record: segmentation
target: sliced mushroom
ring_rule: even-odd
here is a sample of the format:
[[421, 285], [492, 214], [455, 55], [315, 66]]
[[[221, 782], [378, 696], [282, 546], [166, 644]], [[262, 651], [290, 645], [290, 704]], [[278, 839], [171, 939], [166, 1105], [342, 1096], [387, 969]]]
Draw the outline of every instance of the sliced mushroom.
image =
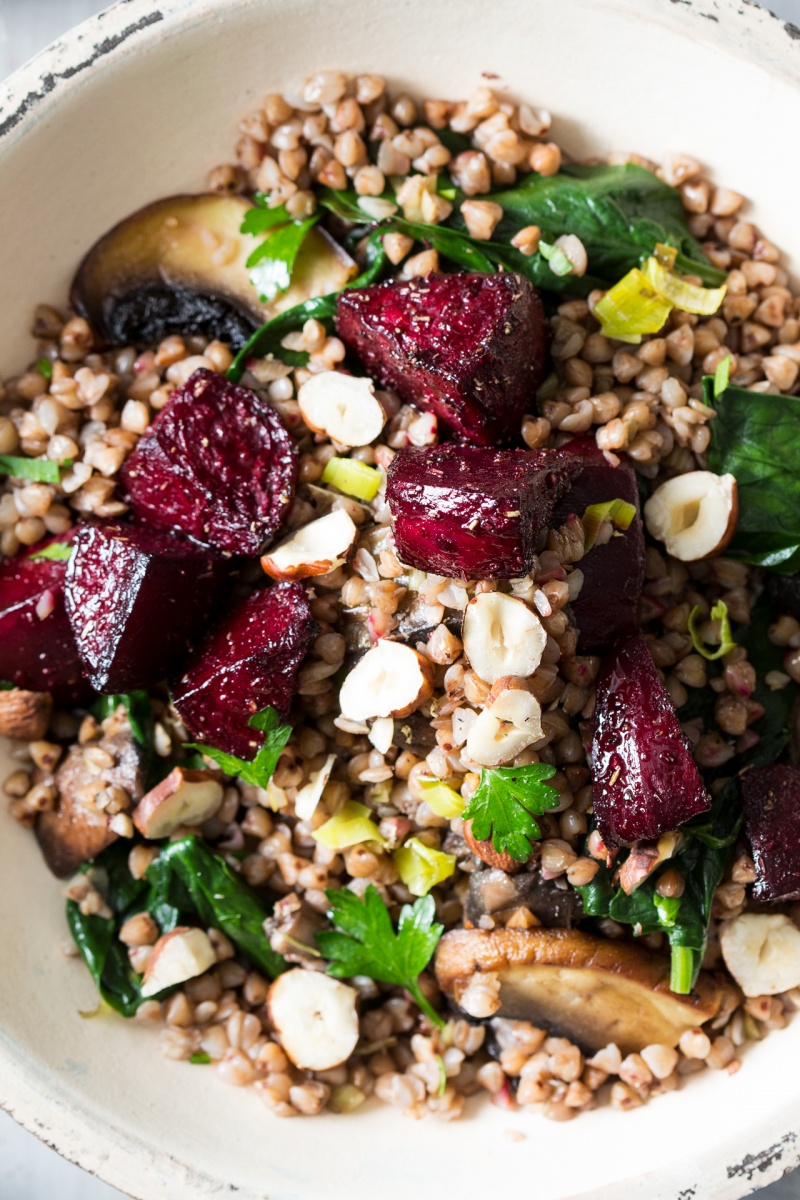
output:
[[149, 839], [161, 839], [169, 836], [181, 825], [199, 826], [216, 814], [222, 802], [224, 790], [221, 784], [209, 772], [176, 766], [160, 783], [143, 797], [133, 814], [133, 821], [139, 831]]
[[238, 349], [258, 326], [278, 313], [312, 297], [339, 290], [355, 272], [355, 262], [320, 229], [311, 230], [299, 251], [289, 288], [267, 305], [261, 303], [245, 262], [259, 240], [239, 230], [251, 204], [240, 196], [213, 194], [171, 196], [143, 208], [116, 225], [95, 244], [83, 260], [72, 283], [71, 303], [112, 344], [150, 344], [170, 334], [198, 334], [221, 339]]
[[503, 676], [530, 677], [540, 664], [547, 640], [547, 634], [538, 616], [521, 599], [499, 592], [486, 592], [478, 595], [468, 603], [464, 616], [462, 637], [464, 648], [471, 665], [481, 679], [492, 685]]
[[734, 534], [738, 518], [738, 498], [736, 478], [729, 474], [719, 476], [709, 471], [694, 471], [675, 476], [659, 486], [653, 493], [645, 505], [644, 514], [648, 530], [653, 537], [663, 542], [669, 554], [680, 560], [690, 562], [707, 558], [720, 553], [727, 546]]
[[73, 745], [53, 778], [59, 793], [58, 807], [54, 811], [41, 813], [37, 820], [36, 835], [48, 866], [55, 875], [61, 878], [70, 876], [84, 862], [95, 857], [118, 837], [109, 827], [110, 816], [102, 806], [105, 790], [116, 787], [123, 789], [135, 804], [144, 792], [140, 750], [128, 732], [118, 732], [101, 739], [95, 746], [111, 755], [115, 765], [98, 769], [84, 755], [93, 747]]
[[350, 516], [343, 508], [319, 518], [300, 528], [273, 548], [261, 558], [262, 569], [277, 581], [297, 580], [326, 574], [347, 562], [354, 551], [358, 535], [358, 529]]
[[355, 1048], [359, 1034], [357, 1003], [358, 993], [351, 987], [327, 975], [318, 972], [296, 968], [281, 975], [273, 982], [268, 995], [268, 1010], [282, 1047], [295, 1066], [307, 1070], [321, 1071], [333, 1069], [347, 1060]]
[[0, 691], [0, 735], [16, 740], [31, 741], [42, 739], [46, 734], [53, 705], [52, 696], [48, 693], [28, 691], [17, 687]]
[[435, 966], [437, 981], [444, 992], [458, 1003], [472, 983], [486, 976], [486, 983], [499, 988], [497, 1016], [527, 1020], [569, 1037], [587, 1049], [596, 1050], [614, 1041], [625, 1055], [652, 1043], [674, 1046], [686, 1030], [699, 1026], [717, 1013], [721, 998], [720, 986], [708, 974], [701, 974], [692, 994], [683, 996], [669, 990], [669, 960], [638, 945], [598, 938], [575, 930], [538, 929], [499, 929], [489, 932], [461, 929], [445, 934], [438, 947]]
[[559, 880], [544, 880], [538, 869], [511, 876], [501, 869], [475, 871], [470, 878], [470, 886], [465, 908], [465, 924], [477, 928], [487, 928], [486, 918], [490, 918], [491, 925], [505, 925], [509, 917], [521, 908], [528, 909], [545, 927], [570, 928], [583, 916], [582, 900], [574, 888], [561, 886]]
[[433, 670], [429, 661], [415, 650], [401, 643], [380, 639], [375, 646], [362, 657], [346, 678], [340, 692], [340, 706], [343, 715], [351, 720], [364, 721], [377, 717], [407, 717], [431, 696], [433, 688]]
[[178, 927], [160, 938], [156, 942], [146, 968], [141, 989], [142, 997], [147, 998], [158, 995], [167, 989], [178, 985], [202, 974], [215, 964], [216, 956], [211, 940], [206, 932], [198, 928]]

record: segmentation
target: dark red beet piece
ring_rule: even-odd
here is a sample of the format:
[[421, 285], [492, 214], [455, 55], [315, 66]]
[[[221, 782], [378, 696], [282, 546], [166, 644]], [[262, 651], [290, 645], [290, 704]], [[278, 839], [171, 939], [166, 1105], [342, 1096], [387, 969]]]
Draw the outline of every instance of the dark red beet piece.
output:
[[250, 760], [263, 740], [263, 734], [247, 726], [249, 719], [256, 712], [270, 705], [284, 716], [291, 706], [296, 673], [318, 628], [312, 617], [305, 588], [301, 583], [284, 583], [256, 592], [238, 604], [216, 626], [190, 662], [186, 672], [173, 688], [173, 702], [191, 735], [199, 741]]
[[203, 633], [230, 570], [230, 560], [181, 537], [133, 523], [114, 522], [86, 526], [77, 534], [65, 581], [65, 604], [87, 676], [95, 690], [106, 693], [124, 692], [153, 686], [181, 668], [193, 641]]
[[753, 887], [753, 898], [764, 901], [793, 900], [800, 898], [800, 768], [788, 765], [775, 764], [746, 771], [740, 778], [740, 789], [744, 812], [746, 834], [751, 844], [756, 872], [756, 880]]
[[24, 553], [0, 563], [0, 679], [30, 690], [50, 692], [58, 703], [75, 703], [89, 692], [64, 604], [64, 586], [67, 564], [65, 560], [34, 558], [35, 554], [54, 541], [70, 542], [74, 533], [41, 542]]
[[547, 525], [557, 499], [564, 494], [579, 463], [554, 451], [499, 450], [450, 444], [444, 446], [401, 449], [393, 459], [388, 472], [387, 499], [391, 510], [397, 553], [402, 563], [440, 575], [468, 579], [510, 578], [524, 573], [536, 548], [538, 533]]
[[644, 580], [645, 546], [636, 475], [632, 464], [623, 455], [618, 466], [611, 465], [592, 439], [578, 438], [563, 447], [560, 453], [577, 458], [581, 468], [568, 493], [556, 508], [551, 524], [560, 526], [572, 512], [582, 518], [587, 506], [619, 498], [635, 506], [637, 514], [628, 530], [612, 537], [607, 543], [593, 547], [577, 564], [585, 577], [579, 597], [571, 605], [580, 636], [579, 650], [584, 653], [603, 651], [625, 632], [636, 629], [638, 604]]
[[405, 401], [434, 414], [465, 441], [490, 446], [518, 434], [522, 415], [530, 407], [535, 392], [545, 374], [549, 330], [539, 296], [524, 277], [508, 273], [435, 275], [408, 281], [396, 281], [340, 292], [337, 304], [337, 329], [342, 340], [365, 364], [370, 374], [384, 385], [394, 388]]
[[640, 633], [621, 638], [603, 664], [597, 684], [592, 762], [593, 781], [592, 795], [595, 818], [603, 840], [610, 847], [658, 838], [662, 833], [673, 830], [710, 806], [690, 745], [682, 731], [671, 700], [659, 678], [650, 650]]
[[120, 474], [134, 512], [145, 522], [157, 528], [182, 532], [198, 541], [235, 554], [255, 556], [276, 533], [291, 502], [297, 477], [297, 450], [280, 416], [252, 391], [233, 384], [210, 370], [200, 369], [173, 394], [127, 460]]

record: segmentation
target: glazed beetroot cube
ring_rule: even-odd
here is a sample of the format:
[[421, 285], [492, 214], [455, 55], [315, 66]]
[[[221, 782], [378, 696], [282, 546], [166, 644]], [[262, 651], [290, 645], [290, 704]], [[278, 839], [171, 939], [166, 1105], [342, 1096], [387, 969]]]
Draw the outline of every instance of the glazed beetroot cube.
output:
[[582, 518], [588, 506], [619, 498], [635, 506], [636, 516], [627, 531], [616, 531], [608, 542], [594, 546], [577, 564], [585, 577], [579, 597], [572, 604], [572, 611], [580, 633], [579, 650], [585, 653], [603, 651], [625, 632], [636, 629], [639, 599], [644, 581], [645, 547], [636, 474], [630, 461], [622, 455], [618, 466], [610, 464], [592, 438], [578, 438], [563, 447], [561, 453], [576, 458], [580, 464], [580, 470], [575, 476], [570, 490], [555, 510], [552, 524], [561, 525], [572, 512]]
[[65, 581], [65, 605], [87, 676], [97, 692], [116, 693], [151, 687], [181, 668], [192, 642], [202, 634], [230, 571], [230, 559], [180, 537], [134, 523], [112, 522], [86, 526], [77, 534]]
[[547, 356], [548, 328], [541, 301], [530, 283], [520, 275], [504, 274], [456, 274], [380, 284], [341, 292], [337, 304], [337, 329], [342, 340], [359, 357], [374, 378], [397, 391], [406, 402], [433, 413], [464, 441], [490, 446], [519, 434], [521, 416], [530, 408], [536, 390], [544, 376]]
[[146, 523], [160, 529], [179, 532], [229, 553], [255, 556], [276, 533], [292, 500], [297, 474], [297, 451], [281, 417], [252, 391], [233, 384], [210, 370], [200, 369], [173, 394], [127, 460], [121, 474], [133, 511]]
[[673, 704], [659, 677], [647, 643], [639, 632], [620, 639], [604, 662], [597, 683], [592, 761], [592, 796], [595, 819], [604, 842], [611, 847], [630, 844], [643, 839], [655, 839], [709, 808], [709, 801], [689, 743], [681, 729]]
[[578, 465], [577, 460], [565, 458], [555, 451], [499, 450], [450, 444], [445, 446], [401, 449], [393, 459], [388, 472], [387, 499], [391, 510], [397, 554], [404, 564], [444, 576], [468, 579], [510, 578], [526, 572], [540, 532], [547, 524], [558, 499], [564, 494]]
[[756, 878], [753, 888], [753, 898], [765, 901], [794, 900], [800, 898], [800, 769], [796, 766], [776, 764], [747, 770], [739, 780], [745, 820], [745, 830], [752, 847]]
[[0, 679], [34, 691], [50, 692], [58, 703], [75, 703], [89, 691], [75, 641], [64, 605], [64, 583], [68, 561], [35, 557], [39, 551], [54, 542], [71, 542], [72, 534], [50, 539], [0, 563]]
[[250, 716], [269, 705], [285, 716], [292, 703], [296, 673], [318, 628], [311, 615], [305, 587], [299, 583], [283, 583], [258, 591], [236, 605], [213, 629], [172, 690], [174, 704], [193, 738], [243, 758], [252, 759], [264, 736], [248, 726]]

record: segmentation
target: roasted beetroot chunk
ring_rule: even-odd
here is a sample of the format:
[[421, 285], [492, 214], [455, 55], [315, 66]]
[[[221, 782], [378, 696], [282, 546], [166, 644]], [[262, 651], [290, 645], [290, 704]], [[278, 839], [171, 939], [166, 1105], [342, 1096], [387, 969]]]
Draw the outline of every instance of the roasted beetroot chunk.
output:
[[569, 492], [558, 506], [552, 524], [562, 524], [571, 512], [581, 517], [590, 505], [619, 498], [635, 506], [637, 514], [629, 528], [604, 544], [595, 546], [580, 560], [579, 567], [585, 577], [579, 597], [572, 604], [573, 614], [580, 633], [579, 650], [587, 654], [605, 650], [623, 634], [636, 628], [638, 604], [644, 580], [645, 548], [636, 474], [630, 461], [623, 457], [617, 466], [611, 465], [592, 439], [578, 438], [563, 447], [561, 453], [578, 459], [580, 469]]
[[172, 690], [174, 703], [192, 737], [242, 758], [252, 759], [264, 736], [247, 725], [251, 715], [269, 705], [284, 716], [289, 710], [293, 696], [296, 673], [317, 630], [310, 611], [305, 587], [299, 583], [284, 583], [256, 592], [235, 606], [212, 631]]
[[339, 293], [336, 327], [343, 341], [360, 358], [374, 378], [397, 391], [405, 401], [432, 413], [464, 441], [490, 446], [518, 434], [522, 415], [530, 406], [545, 371], [548, 339], [547, 324], [539, 296], [525, 278], [511, 274], [457, 274], [385, 283]]
[[94, 689], [114, 694], [152, 686], [181, 669], [192, 642], [202, 634], [230, 570], [230, 560], [180, 537], [137, 524], [116, 522], [86, 526], [78, 533], [66, 575], [65, 604], [86, 673]]
[[50, 692], [58, 703], [70, 704], [81, 699], [88, 691], [75, 640], [64, 605], [64, 584], [67, 561], [32, 557], [53, 541], [68, 542], [70, 537], [50, 538], [0, 564], [0, 679], [33, 691]]
[[524, 573], [534, 552], [538, 535], [547, 524], [558, 499], [565, 493], [578, 464], [554, 451], [498, 450], [449, 444], [444, 446], [401, 449], [393, 459], [388, 472], [387, 499], [391, 510], [397, 553], [402, 563], [443, 576], [467, 579], [510, 578]]
[[592, 795], [595, 818], [603, 840], [610, 847], [658, 837], [709, 808], [709, 801], [688, 741], [682, 731], [671, 700], [659, 678], [650, 650], [641, 634], [637, 633], [621, 638], [603, 664], [597, 684], [592, 762], [593, 780]]
[[200, 369], [174, 393], [127, 460], [121, 474], [133, 511], [145, 522], [159, 529], [182, 532], [198, 541], [235, 554], [255, 556], [276, 533], [291, 502], [297, 476], [297, 452], [281, 417], [252, 391], [233, 384], [209, 370]]
[[745, 831], [751, 844], [756, 872], [756, 880], [753, 887], [753, 898], [764, 901], [794, 900], [800, 898], [800, 767], [775, 764], [746, 771], [739, 780], [745, 820]]

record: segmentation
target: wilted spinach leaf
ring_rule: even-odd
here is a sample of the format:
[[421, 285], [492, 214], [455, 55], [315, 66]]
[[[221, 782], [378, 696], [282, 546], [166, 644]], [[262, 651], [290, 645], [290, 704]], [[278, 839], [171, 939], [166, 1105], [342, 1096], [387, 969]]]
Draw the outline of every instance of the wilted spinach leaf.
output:
[[272, 979], [287, 968], [286, 961], [272, 950], [263, 929], [263, 923], [270, 913], [245, 881], [235, 873], [223, 858], [196, 836], [188, 836], [165, 847], [156, 861], [148, 870], [147, 879], [154, 886], [150, 901], [152, 914], [157, 920], [159, 915], [167, 922], [180, 923], [185, 913], [197, 917], [202, 925], [219, 929], [235, 944], [240, 951]]
[[736, 532], [726, 554], [783, 574], [793, 574], [800, 569], [800, 397], [753, 392], [730, 385], [715, 397], [712, 377], [706, 377], [704, 384], [705, 400], [718, 414], [710, 423], [711, 441], [708, 454], [709, 468], [717, 474], [732, 474], [738, 483], [739, 519]]

